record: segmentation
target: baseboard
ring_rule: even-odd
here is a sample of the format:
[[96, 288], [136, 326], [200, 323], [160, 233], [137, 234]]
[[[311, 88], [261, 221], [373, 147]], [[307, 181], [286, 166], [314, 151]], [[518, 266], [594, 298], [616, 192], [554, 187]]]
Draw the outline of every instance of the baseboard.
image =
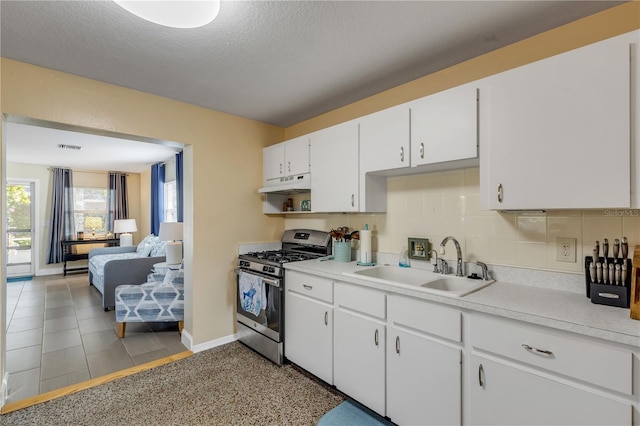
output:
[[214, 348], [237, 340], [236, 334], [234, 334], [206, 342], [194, 345], [192, 337], [187, 331], [183, 330], [181, 340], [182, 344], [194, 353], [200, 352], [205, 350]]
[[8, 380], [9, 374], [10, 373], [6, 372], [2, 381], [0, 389], [0, 407], [4, 407], [6, 403], [7, 402], [9, 389], [8, 388]]

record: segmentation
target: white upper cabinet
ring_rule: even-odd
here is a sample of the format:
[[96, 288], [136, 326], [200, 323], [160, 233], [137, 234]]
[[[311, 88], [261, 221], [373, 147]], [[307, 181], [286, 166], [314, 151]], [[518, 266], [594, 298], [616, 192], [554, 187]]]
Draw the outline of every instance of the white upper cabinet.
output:
[[271, 179], [277, 179], [281, 177], [296, 175], [309, 172], [310, 167], [309, 136], [307, 135], [301, 137], [295, 138], [263, 149], [263, 175], [265, 183]]
[[482, 204], [484, 208], [507, 209], [625, 208], [630, 206], [630, 63], [629, 58], [631, 35], [624, 35], [593, 44], [507, 71], [484, 80], [480, 100], [480, 169]]
[[358, 176], [359, 172], [358, 159], [358, 124], [355, 120], [336, 125], [311, 134], [311, 156], [313, 160], [311, 190], [311, 204], [314, 212], [359, 212]]
[[358, 120], [360, 125], [360, 173], [374, 172], [409, 167], [411, 159], [410, 154], [410, 112], [408, 104], [398, 106], [365, 116]]
[[469, 83], [425, 97], [410, 103], [411, 113], [411, 166], [418, 166], [474, 158], [478, 157], [478, 90], [475, 83]]

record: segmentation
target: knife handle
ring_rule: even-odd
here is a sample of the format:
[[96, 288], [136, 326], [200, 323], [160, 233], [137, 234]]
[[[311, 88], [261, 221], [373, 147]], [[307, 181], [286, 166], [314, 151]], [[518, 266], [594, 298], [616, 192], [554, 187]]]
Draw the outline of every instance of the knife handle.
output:
[[615, 263], [618, 257], [620, 245], [620, 240], [616, 239], [614, 240], [613, 249], [613, 253], [614, 263]]
[[596, 272], [595, 263], [593, 262], [591, 262], [589, 266], [589, 268], [590, 278], [592, 283], [597, 283], [596, 278]]
[[609, 280], [609, 269], [606, 264], [603, 264], [602, 267], [602, 280], [603, 284], [608, 284]]
[[596, 262], [596, 271], [597, 283], [601, 283], [602, 281], [602, 265], [600, 262]]
[[628, 242], [627, 237], [622, 237], [622, 241], [621, 246], [622, 255], [623, 259], [627, 259], [628, 255]]
[[614, 265], [615, 264], [611, 263], [608, 265], [609, 279], [609, 284], [615, 284], [615, 276]]
[[615, 284], [618, 285], [622, 285], [621, 280], [621, 268], [619, 264], [616, 264], [615, 267]]
[[627, 266], [625, 262], [621, 267], [621, 285], [625, 286], [626, 285], [627, 275]]
[[608, 239], [605, 238], [602, 245], [603, 255], [605, 259], [608, 257], [608, 252], [609, 246]]

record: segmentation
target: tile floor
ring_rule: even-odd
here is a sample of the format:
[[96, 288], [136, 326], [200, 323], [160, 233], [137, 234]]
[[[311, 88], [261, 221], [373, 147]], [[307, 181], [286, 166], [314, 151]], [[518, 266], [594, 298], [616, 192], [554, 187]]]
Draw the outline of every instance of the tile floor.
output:
[[9, 373], [9, 391], [8, 402], [13, 402], [55, 389], [67, 386], [187, 350], [181, 343], [176, 323], [132, 323], [127, 325], [125, 339], [118, 339], [115, 329], [115, 311], [104, 312], [101, 306], [101, 295], [93, 286], [89, 286], [86, 273], [77, 275], [36, 277], [31, 281], [7, 282], [7, 303], [6, 366]]

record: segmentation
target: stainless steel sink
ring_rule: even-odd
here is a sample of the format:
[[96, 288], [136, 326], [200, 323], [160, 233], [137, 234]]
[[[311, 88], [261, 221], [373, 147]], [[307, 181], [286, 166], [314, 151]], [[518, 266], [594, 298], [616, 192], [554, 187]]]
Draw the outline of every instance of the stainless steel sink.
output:
[[374, 282], [400, 286], [430, 293], [453, 297], [462, 297], [478, 290], [492, 284], [495, 280], [490, 280], [486, 281], [455, 276], [438, 274], [428, 271], [411, 268], [403, 268], [395, 266], [377, 266], [350, 272], [344, 272], [343, 275]]

